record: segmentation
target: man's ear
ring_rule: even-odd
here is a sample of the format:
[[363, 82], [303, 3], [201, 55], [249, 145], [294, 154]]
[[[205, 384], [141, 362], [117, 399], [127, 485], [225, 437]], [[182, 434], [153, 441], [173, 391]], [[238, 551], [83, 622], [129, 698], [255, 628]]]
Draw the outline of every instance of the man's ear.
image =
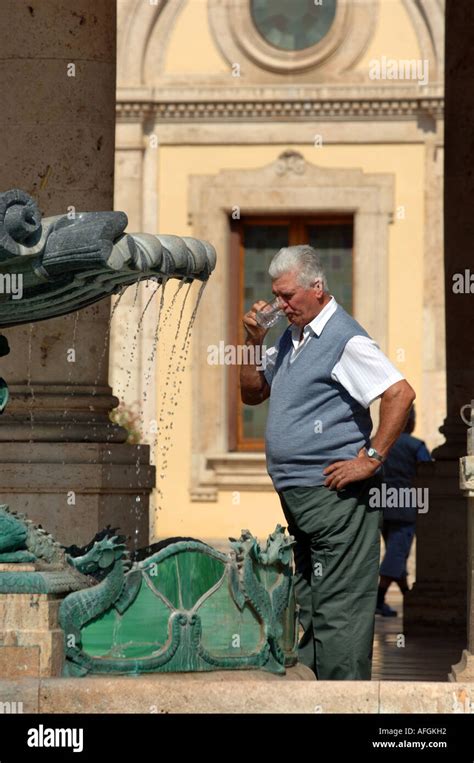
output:
[[317, 278], [319, 279], [316, 279], [313, 285], [313, 289], [315, 290], [317, 296], [320, 297], [324, 294], [323, 286], [321, 278]]

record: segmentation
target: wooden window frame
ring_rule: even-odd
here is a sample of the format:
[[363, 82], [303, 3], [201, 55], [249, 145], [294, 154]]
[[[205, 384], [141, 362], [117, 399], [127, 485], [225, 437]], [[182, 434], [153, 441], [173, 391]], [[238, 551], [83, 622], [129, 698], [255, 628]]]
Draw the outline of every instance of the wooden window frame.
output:
[[[242, 319], [244, 312], [244, 233], [245, 227], [261, 225], [286, 225], [289, 229], [289, 247], [307, 242], [307, 227], [311, 225], [336, 225], [351, 224], [354, 232], [354, 214], [337, 214], [331, 215], [247, 215], [241, 220], [230, 220], [230, 239], [229, 282], [231, 286], [228, 304], [228, 334], [231, 345], [237, 346], [244, 344], [244, 330]], [[262, 452], [264, 448], [264, 438], [244, 438], [241, 410], [240, 386], [239, 379], [240, 367], [234, 364], [229, 366], [228, 371], [227, 409], [228, 415], [229, 451], [242, 452]], [[354, 268], [353, 266], [351, 288], [354, 295]], [[353, 237], [352, 256], [354, 264], [354, 239]], [[237, 288], [232, 287], [237, 283]]]

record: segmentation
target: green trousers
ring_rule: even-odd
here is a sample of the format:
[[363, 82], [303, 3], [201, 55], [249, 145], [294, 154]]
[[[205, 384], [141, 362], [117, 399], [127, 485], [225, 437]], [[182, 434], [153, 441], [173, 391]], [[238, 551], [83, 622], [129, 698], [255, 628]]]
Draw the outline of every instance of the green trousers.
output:
[[300, 623], [304, 631], [298, 647], [298, 660], [309, 666], [320, 680], [370, 680], [373, 642], [375, 612], [380, 556], [380, 530], [382, 518], [380, 509], [369, 507], [370, 488], [380, 486], [380, 476], [374, 476], [366, 480], [352, 483], [340, 492], [321, 486], [284, 489], [278, 492], [290, 533], [296, 538], [294, 583]]

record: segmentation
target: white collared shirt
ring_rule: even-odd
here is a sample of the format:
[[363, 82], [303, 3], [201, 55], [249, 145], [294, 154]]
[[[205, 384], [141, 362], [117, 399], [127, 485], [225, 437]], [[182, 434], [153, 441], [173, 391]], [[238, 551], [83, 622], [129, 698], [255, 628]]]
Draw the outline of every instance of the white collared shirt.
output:
[[[369, 337], [358, 335], [349, 339], [344, 348], [343, 353], [331, 372], [331, 378], [342, 385], [354, 399], [366, 408], [387, 389], [395, 383], [405, 378], [382, 352], [376, 342]], [[293, 348], [290, 358], [290, 364], [301, 353], [315, 334], [319, 336], [327, 322], [337, 308], [337, 302], [331, 294], [331, 299], [319, 314], [303, 328], [303, 340], [300, 344], [301, 327], [291, 326]], [[263, 364], [265, 368], [270, 368], [275, 364], [278, 348], [278, 344], [266, 350]]]

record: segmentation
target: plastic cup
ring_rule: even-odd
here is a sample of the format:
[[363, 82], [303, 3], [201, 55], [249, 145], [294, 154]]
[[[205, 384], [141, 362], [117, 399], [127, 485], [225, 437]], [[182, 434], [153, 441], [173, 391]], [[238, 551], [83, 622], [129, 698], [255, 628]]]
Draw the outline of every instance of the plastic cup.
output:
[[275, 298], [272, 302], [268, 303], [260, 310], [256, 312], [255, 320], [260, 327], [268, 329], [275, 325], [279, 320], [285, 316], [285, 313], [281, 306], [279, 298]]

